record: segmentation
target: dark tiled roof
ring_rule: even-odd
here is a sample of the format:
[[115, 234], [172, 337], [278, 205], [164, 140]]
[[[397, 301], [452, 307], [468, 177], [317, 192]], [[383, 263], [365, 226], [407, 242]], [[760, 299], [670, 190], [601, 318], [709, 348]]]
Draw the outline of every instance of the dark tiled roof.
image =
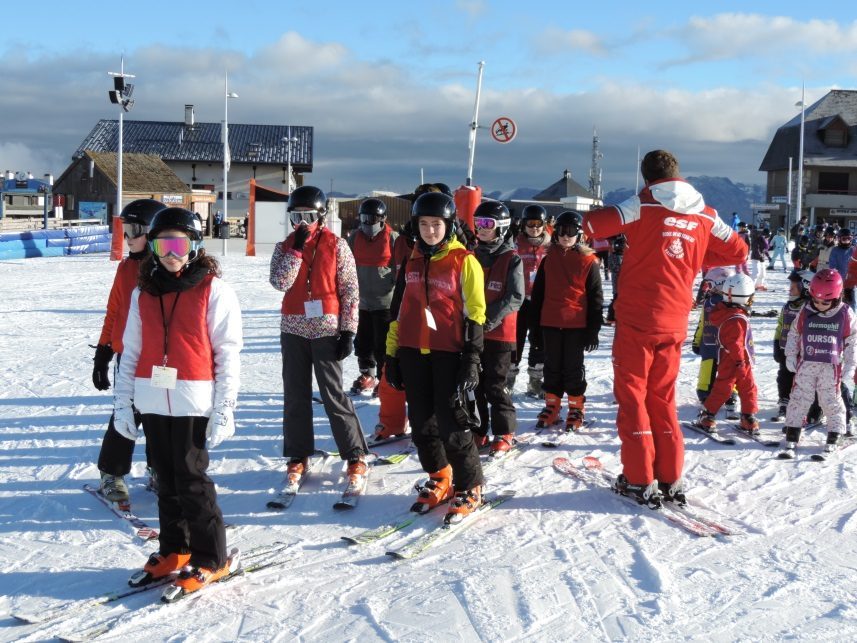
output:
[[[848, 165], [857, 166], [857, 90], [834, 90], [806, 109], [805, 115], [804, 148], [804, 165]], [[799, 151], [800, 125], [800, 113], [779, 128], [773, 138], [759, 169], [761, 171], [772, 171], [788, 169], [789, 157], [792, 157], [793, 168], [797, 170]], [[846, 147], [831, 147], [824, 144], [820, 129], [830, 124], [834, 116], [838, 116], [849, 126], [848, 143]]]
[[561, 198], [570, 197], [580, 197], [592, 199], [595, 197], [588, 190], [571, 178], [571, 174], [569, 170], [565, 170], [562, 178], [541, 192], [535, 195], [530, 199], [533, 201], [554, 201], [559, 202]]
[[[133, 153], [127, 153], [123, 152], [123, 192], [136, 192], [189, 193], [188, 187], [158, 156]], [[93, 160], [101, 173], [115, 185], [117, 181], [117, 156], [115, 152], [94, 152], [87, 150], [85, 155]]]
[[[138, 153], [155, 155], [167, 161], [223, 163], [223, 149], [220, 123], [197, 123], [190, 128], [182, 122], [139, 121], [125, 119], [123, 125], [123, 153]], [[287, 137], [287, 126], [275, 125], [250, 125], [229, 123], [229, 143], [232, 162], [262, 165], [287, 165], [287, 146], [281, 140]], [[92, 150], [96, 152], [116, 152], [118, 147], [118, 121], [101, 119], [74, 153], [73, 158], [80, 158], [85, 150]], [[298, 140], [292, 145], [292, 165], [297, 167], [296, 171], [307, 172], [312, 171], [313, 157], [313, 126], [291, 126], [291, 135]]]

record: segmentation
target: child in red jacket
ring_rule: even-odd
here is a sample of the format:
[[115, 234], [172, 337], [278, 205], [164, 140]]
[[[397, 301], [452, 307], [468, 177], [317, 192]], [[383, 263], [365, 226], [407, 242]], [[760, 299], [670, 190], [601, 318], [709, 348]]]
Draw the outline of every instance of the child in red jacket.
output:
[[752, 303], [755, 287], [753, 279], [741, 272], [728, 278], [723, 285], [723, 300], [712, 309], [710, 320], [717, 328], [717, 337], [719, 352], [717, 376], [697, 420], [700, 426], [712, 433], [716, 432], [716, 413], [729, 397], [734, 386], [738, 390], [741, 402], [740, 428], [751, 433], [757, 433], [760, 425], [754, 414], [758, 411], [757, 398], [757, 389], [754, 379], [752, 368], [754, 358], [752, 333], [749, 322], [749, 309]]

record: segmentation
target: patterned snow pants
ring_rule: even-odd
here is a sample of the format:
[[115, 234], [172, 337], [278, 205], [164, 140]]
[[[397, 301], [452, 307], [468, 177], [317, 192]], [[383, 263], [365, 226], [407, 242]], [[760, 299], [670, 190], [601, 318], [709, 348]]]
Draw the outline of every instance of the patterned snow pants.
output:
[[800, 428], [817, 392], [819, 405], [827, 418], [827, 432], [845, 433], [846, 423], [846, 410], [840, 392], [841, 366], [815, 362], [801, 362], [796, 373], [787, 409], [785, 426]]

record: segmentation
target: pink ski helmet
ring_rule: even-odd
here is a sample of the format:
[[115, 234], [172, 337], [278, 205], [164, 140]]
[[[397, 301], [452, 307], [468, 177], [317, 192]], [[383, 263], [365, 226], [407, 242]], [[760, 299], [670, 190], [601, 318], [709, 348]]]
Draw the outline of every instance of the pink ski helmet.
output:
[[835, 300], [841, 298], [843, 291], [843, 281], [838, 271], [829, 268], [821, 270], [815, 274], [810, 283], [809, 291], [811, 296], [819, 300]]

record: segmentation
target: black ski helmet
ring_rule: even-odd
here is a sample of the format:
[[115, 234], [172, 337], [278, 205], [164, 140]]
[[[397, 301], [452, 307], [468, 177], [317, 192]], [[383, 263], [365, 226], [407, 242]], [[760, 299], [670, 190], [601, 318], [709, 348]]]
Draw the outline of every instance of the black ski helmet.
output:
[[161, 202], [153, 199], [138, 199], [126, 205], [119, 216], [123, 223], [144, 225], [148, 227], [156, 213], [168, 207]]
[[582, 226], [583, 220], [581, 214], [575, 211], [563, 211], [557, 218], [554, 224], [554, 231], [553, 240], [557, 241], [559, 237], [559, 232], [565, 229], [571, 228], [573, 234], [580, 235], [582, 231]]
[[149, 240], [153, 240], [162, 230], [179, 230], [187, 233], [192, 240], [201, 242], [203, 238], [201, 218], [197, 214], [184, 208], [176, 207], [167, 207], [157, 212], [151, 221], [148, 234]]
[[489, 218], [495, 220], [495, 229], [498, 231], [497, 238], [504, 238], [512, 222], [510, 213], [508, 209], [502, 202], [492, 200], [488, 200], [482, 202], [475, 210], [473, 216], [475, 225], [476, 220], [480, 218]]
[[547, 212], [545, 208], [538, 204], [529, 204], [521, 210], [519, 219], [524, 223], [529, 220], [541, 220], [544, 224], [547, 220]]
[[377, 219], [386, 219], [386, 214], [387, 206], [381, 199], [375, 198], [369, 198], [362, 201], [359, 208], [358, 215], [369, 215], [373, 216]]
[[[297, 225], [302, 222], [313, 223], [325, 215], [327, 211], [326, 202], [326, 196], [322, 190], [313, 186], [301, 186], [292, 191], [289, 197], [287, 208], [290, 220], [293, 225]], [[299, 214], [298, 208], [306, 209], [303, 214]], [[308, 213], [306, 210], [315, 211], [313, 214]]]
[[455, 236], [456, 226], [456, 208], [453, 198], [441, 192], [426, 192], [419, 196], [414, 202], [411, 213], [411, 220], [425, 216], [442, 218], [446, 224], [446, 232], [442, 241], [434, 246], [428, 246], [419, 234], [419, 226], [418, 221], [411, 224], [421, 251], [429, 256]]

